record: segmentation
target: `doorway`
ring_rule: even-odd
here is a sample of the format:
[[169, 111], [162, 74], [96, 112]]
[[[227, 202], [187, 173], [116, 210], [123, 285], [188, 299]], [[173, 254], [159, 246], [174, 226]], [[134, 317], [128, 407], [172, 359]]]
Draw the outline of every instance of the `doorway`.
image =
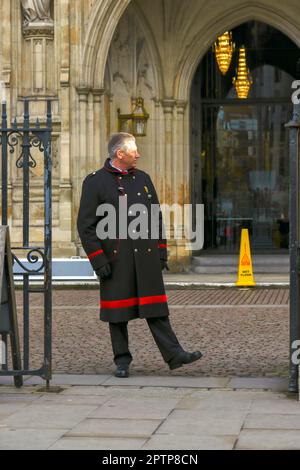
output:
[[[193, 203], [203, 203], [205, 211], [205, 250], [221, 253], [238, 253], [241, 228], [249, 228], [252, 251], [256, 253], [282, 253], [288, 249], [289, 224], [289, 178], [288, 135], [284, 125], [290, 118], [292, 109], [291, 96], [291, 85], [298, 73], [300, 55], [297, 46], [279, 31], [263, 23], [252, 21], [243, 24], [232, 30], [232, 37], [237, 46], [229, 70], [225, 76], [220, 74], [212, 47], [207, 53], [199, 65], [192, 84], [191, 100], [192, 198]], [[243, 44], [246, 48], [246, 56], [252, 79], [252, 85], [247, 99], [239, 99], [232, 81], [236, 73], [238, 57], [238, 48]]]

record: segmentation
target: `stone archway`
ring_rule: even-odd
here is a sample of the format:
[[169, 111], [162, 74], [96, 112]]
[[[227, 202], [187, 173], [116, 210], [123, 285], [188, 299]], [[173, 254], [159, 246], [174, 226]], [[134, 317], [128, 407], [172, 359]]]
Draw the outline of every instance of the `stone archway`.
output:
[[101, 49], [101, 57], [99, 58], [101, 66], [98, 68], [102, 70], [102, 84], [104, 80], [104, 73], [108, 52], [112, 38], [119, 21], [131, 0], [103, 0], [97, 3], [93, 7], [92, 13], [89, 21], [87, 30], [83, 40], [82, 59], [82, 73], [80, 79], [80, 83], [85, 86], [93, 87], [94, 81], [95, 67], [97, 63], [97, 57]]
[[[97, 150], [107, 139], [101, 120], [105, 106], [103, 98], [106, 66], [109, 50], [115, 31], [125, 11], [132, 2], [136, 8], [137, 16], [144, 17], [145, 36], [151, 46], [151, 60], [155, 63], [158, 87], [155, 103], [154, 119], [149, 124], [157, 129], [155, 139], [152, 143], [154, 152], [157, 157], [155, 182], [162, 202], [184, 204], [190, 202], [190, 143], [189, 98], [192, 81], [197, 65], [218, 34], [243, 22], [254, 19], [270, 24], [283, 32], [295, 42], [300, 44], [299, 27], [296, 23], [292, 6], [285, 10], [276, 1], [277, 7], [261, 0], [249, 5], [239, 0], [230, 0], [230, 7], [214, 0], [214, 8], [208, 8], [205, 1], [189, 0], [189, 9], [184, 8], [180, 0], [150, 2], [122, 0], [105, 0], [94, 5], [84, 39], [81, 58], [82, 68], [80, 79], [80, 85], [77, 89], [79, 101], [77, 113], [79, 125], [78, 146], [80, 157], [80, 166], [77, 178], [81, 180], [83, 168], [85, 173], [93, 170], [98, 161]], [[181, 260], [187, 265], [189, 256], [185, 250], [184, 243], [176, 243], [174, 245], [174, 259]], [[182, 26], [181, 30], [171, 30], [174, 23], [174, 11], [177, 7], [184, 24], [176, 23], [177, 27]]]

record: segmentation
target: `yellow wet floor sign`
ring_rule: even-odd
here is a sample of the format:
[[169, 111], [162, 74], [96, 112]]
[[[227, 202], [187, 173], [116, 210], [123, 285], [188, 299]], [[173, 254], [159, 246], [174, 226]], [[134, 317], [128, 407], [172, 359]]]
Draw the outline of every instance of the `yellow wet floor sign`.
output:
[[256, 284], [254, 281], [252, 263], [249, 238], [248, 229], [242, 229], [241, 238], [239, 259], [238, 278], [236, 282], [236, 286], [255, 286]]

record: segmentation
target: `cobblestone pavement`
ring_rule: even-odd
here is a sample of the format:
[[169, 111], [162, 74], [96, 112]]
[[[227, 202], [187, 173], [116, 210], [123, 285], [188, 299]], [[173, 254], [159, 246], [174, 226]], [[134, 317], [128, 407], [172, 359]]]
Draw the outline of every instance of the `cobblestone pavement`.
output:
[[[145, 320], [137, 320], [129, 323], [130, 348], [134, 358], [131, 367], [132, 375], [150, 375], [229, 376], [284, 376], [288, 375], [289, 337], [289, 289], [224, 289], [172, 290], [168, 292], [171, 323], [183, 347], [188, 350], [200, 349], [205, 355], [200, 361], [171, 372], [165, 364], [154, 342]], [[108, 325], [99, 320], [99, 295], [97, 290], [53, 290], [53, 369], [56, 373], [103, 374], [110, 374], [114, 371]], [[30, 319], [31, 331], [31, 367], [37, 368], [41, 365], [43, 348], [43, 325], [42, 298], [40, 294], [31, 294], [31, 315]], [[21, 327], [22, 292], [17, 291], [17, 301]]]

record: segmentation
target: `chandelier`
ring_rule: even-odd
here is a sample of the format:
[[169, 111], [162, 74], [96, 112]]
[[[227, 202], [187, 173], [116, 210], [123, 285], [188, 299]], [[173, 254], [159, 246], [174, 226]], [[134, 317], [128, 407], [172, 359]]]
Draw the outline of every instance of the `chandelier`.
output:
[[224, 76], [229, 68], [234, 50], [236, 45], [232, 41], [232, 33], [227, 31], [222, 34], [222, 35], [218, 37], [214, 44], [214, 50], [219, 69]]
[[236, 89], [237, 94], [240, 99], [247, 99], [249, 91], [253, 81], [246, 63], [246, 50], [243, 45], [239, 50], [239, 55], [238, 68], [236, 72], [237, 76], [233, 78], [233, 83]]

